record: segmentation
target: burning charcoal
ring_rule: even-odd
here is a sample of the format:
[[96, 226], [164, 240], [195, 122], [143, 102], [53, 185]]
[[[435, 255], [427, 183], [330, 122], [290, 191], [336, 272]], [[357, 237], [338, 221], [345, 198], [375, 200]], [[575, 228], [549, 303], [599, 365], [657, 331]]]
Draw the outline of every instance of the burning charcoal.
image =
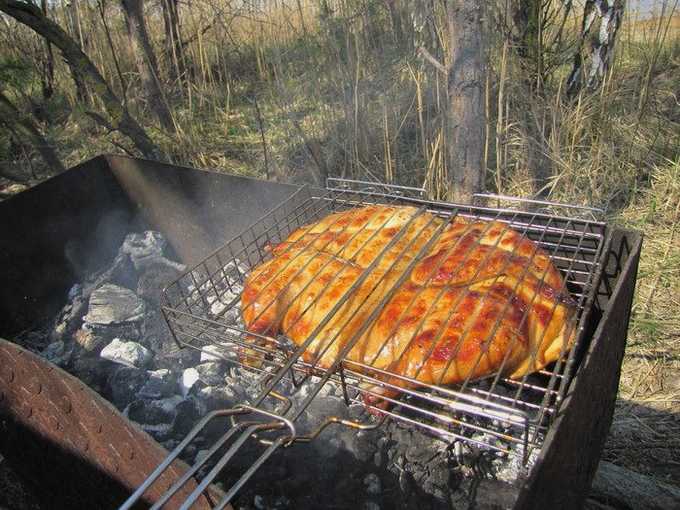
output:
[[347, 428], [348, 438], [347, 445], [350, 450], [359, 461], [367, 463], [373, 459], [374, 454], [377, 450], [377, 446], [375, 440], [375, 434], [370, 431], [361, 431], [357, 432]]
[[343, 443], [342, 439], [338, 436], [333, 436], [327, 439], [315, 441], [311, 443], [318, 455], [329, 459], [337, 456], [343, 447]]
[[154, 231], [146, 231], [140, 234], [136, 233], [129, 234], [125, 239], [119, 252], [129, 255], [129, 256], [137, 270], [142, 270], [153, 264], [160, 264], [165, 265], [179, 272], [186, 271], [186, 266], [169, 260], [163, 254], [166, 247], [167, 243], [161, 233]]
[[138, 399], [133, 401], [127, 408], [127, 416], [133, 421], [142, 425], [160, 425], [165, 424], [169, 428], [175, 419], [177, 411], [176, 410], [178, 404], [183, 400], [181, 396], [177, 395], [164, 399], [154, 400], [146, 400]]
[[446, 444], [428, 436], [424, 436], [418, 433], [413, 433], [413, 440], [405, 451], [405, 456], [408, 461], [425, 465], [430, 463], [432, 459], [438, 456], [442, 450], [446, 448]]
[[284, 510], [290, 508], [291, 508], [291, 501], [285, 496], [279, 496], [274, 502], [274, 507], [273, 505], [274, 510]]
[[144, 303], [135, 293], [128, 289], [111, 284], [106, 284], [91, 293], [88, 312], [84, 319], [86, 323], [98, 326], [131, 322], [137, 322], [142, 320], [145, 309]]
[[266, 507], [265, 501], [263, 497], [259, 495], [256, 495], [253, 500], [254, 507], [258, 510], [266, 510], [267, 506]]
[[168, 397], [174, 393], [177, 388], [177, 380], [170, 370], [164, 369], [154, 370], [149, 372], [149, 378], [139, 392], [140, 397], [156, 399], [163, 397]]
[[169, 439], [167, 440], [162, 442], [162, 446], [167, 450], [170, 452], [174, 450], [178, 445], [180, 441], [179, 441], [175, 439]]
[[196, 369], [192, 367], [187, 369], [183, 371], [180, 382], [180, 388], [183, 395], [186, 396], [194, 385], [200, 380], [200, 374]]
[[421, 480], [422, 489], [427, 493], [432, 495], [438, 500], [443, 501], [448, 500], [448, 493], [451, 488], [455, 489], [456, 485], [452, 472], [445, 459], [433, 462], [429, 465], [427, 471], [424, 472], [422, 477], [416, 477]]
[[348, 409], [348, 415], [350, 419], [358, 421], [364, 421], [368, 418], [368, 414], [364, 405], [360, 404], [351, 404]]
[[241, 329], [245, 329], [244, 328], [241, 315], [240, 306], [237, 305], [231, 308], [224, 313], [221, 317], [220, 321], [225, 324], [234, 326]]
[[[197, 473], [198, 478], [203, 479], [206, 475], [214, 465], [215, 461], [215, 457], [210, 457], [199, 469]], [[194, 457], [193, 465], [197, 465], [198, 464], [208, 457], [209, 449], [203, 449], [197, 451]]]
[[214, 345], [209, 345], [202, 348], [200, 355], [200, 362], [202, 363], [208, 361], [217, 361], [221, 360], [220, 355], [223, 355], [224, 349], [218, 346]]
[[197, 464], [207, 457], [209, 453], [209, 449], [203, 449], [197, 451], [195, 456], [194, 463]]
[[154, 263], [154, 264], [147, 266], [141, 274], [138, 281], [136, 288], [137, 295], [147, 300], [157, 306], [160, 304], [162, 289], [167, 285], [179, 277], [180, 271], [173, 267], [163, 264]]
[[73, 339], [77, 345], [81, 347], [86, 352], [92, 354], [98, 354], [102, 349], [106, 343], [106, 338], [100, 336], [96, 334], [90, 329], [84, 326], [73, 334]]
[[79, 378], [83, 382], [97, 392], [101, 392], [106, 386], [109, 375], [114, 365], [107, 362], [102, 362], [99, 358], [85, 357], [74, 357], [68, 367], [68, 371]]
[[211, 361], [212, 362], [207, 362], [196, 365], [195, 370], [198, 372], [200, 380], [209, 386], [216, 386], [224, 384], [226, 369], [223, 363]]
[[200, 353], [194, 349], [187, 348], [165, 353], [156, 356], [155, 360], [156, 366], [168, 369], [175, 372], [182, 372], [189, 368], [191, 368], [198, 363], [199, 359]]
[[49, 344], [41, 353], [44, 358], [58, 366], [64, 366], [70, 360], [72, 353], [72, 349], [67, 349], [63, 340], [59, 340]]
[[382, 490], [380, 479], [375, 473], [369, 473], [364, 477], [363, 482], [367, 493], [373, 495], [381, 494]]
[[[214, 299], [210, 306], [210, 313], [212, 317], [219, 317], [227, 308], [229, 305], [219, 299]], [[228, 303], [226, 299], [224, 300]]]
[[146, 371], [125, 366], [120, 366], [112, 372], [107, 381], [107, 386], [109, 395], [103, 395], [119, 409], [123, 409], [128, 406], [131, 402], [137, 399], [140, 390], [148, 380], [148, 374]]
[[129, 367], [135, 367], [140, 368], [148, 365], [152, 358], [152, 352], [136, 342], [130, 341], [125, 341], [115, 337], [112, 342], [103, 348], [100, 353], [100, 357]]
[[77, 284], [69, 289], [68, 298], [68, 303], [62, 308], [55, 321], [54, 326], [50, 334], [50, 340], [55, 341], [68, 339], [81, 325], [83, 316], [87, 310], [87, 300], [82, 294], [83, 290], [81, 285]]
[[156, 440], [161, 441], [169, 438], [172, 431], [174, 422], [177, 414], [177, 405], [182, 401], [182, 397], [176, 395], [168, 398], [157, 400], [137, 400], [131, 403], [127, 410], [128, 417], [133, 421], [138, 423], [145, 431], [153, 436]]
[[413, 482], [413, 477], [409, 472], [403, 469], [399, 473], [398, 480], [399, 482], [399, 486], [403, 494], [410, 494], [412, 490]]
[[177, 404], [176, 409], [176, 416], [172, 426], [173, 434], [183, 437], [194, 427], [203, 416], [206, 411], [205, 407], [199, 402], [197, 398], [190, 396]]
[[230, 408], [241, 402], [244, 400], [229, 387], [225, 386], [220, 387], [212, 386], [207, 386], [197, 391], [195, 395], [204, 402], [208, 410], [213, 410], [221, 408]]
[[135, 286], [137, 281], [138, 276], [137, 272], [128, 255], [120, 253], [119, 252], [110, 266], [101, 273], [96, 276], [93, 281], [88, 283], [83, 291], [85, 295], [91, 294], [92, 290], [100, 287], [105, 284], [114, 284], [126, 288]]
[[225, 276], [229, 281], [231, 285], [238, 284], [244, 280], [245, 276], [249, 273], [250, 269], [246, 264], [237, 259], [234, 259], [225, 265], [222, 270]]

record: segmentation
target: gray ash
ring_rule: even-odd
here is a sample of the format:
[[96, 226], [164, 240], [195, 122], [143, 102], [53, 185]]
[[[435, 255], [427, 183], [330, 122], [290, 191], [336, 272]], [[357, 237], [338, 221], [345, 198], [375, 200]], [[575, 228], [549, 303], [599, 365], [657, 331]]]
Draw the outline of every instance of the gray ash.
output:
[[[128, 235], [109, 267], [76, 285], [69, 291], [64, 307], [52, 323], [22, 336], [25, 345], [85, 381], [168, 449], [172, 449], [207, 412], [254, 400], [261, 390], [263, 376], [229, 362], [235, 359], [236, 351], [216, 344], [201, 351], [176, 346], [159, 309], [160, 289], [179, 276], [185, 267], [169, 259], [167, 244], [160, 233], [150, 231]], [[336, 508], [418, 508], [500, 508], [512, 505], [525, 471], [521, 459], [460, 442], [448, 443], [408, 425], [387, 421], [375, 430], [358, 431], [341, 425], [331, 425], [312, 442], [280, 449], [241, 491], [233, 505], [237, 509]], [[369, 423], [375, 419], [356, 398], [348, 407], [341, 386], [330, 380], [296, 423], [302, 433], [311, 431], [331, 415]], [[242, 328], [238, 301], [240, 285], [247, 268], [235, 261], [221, 268], [225, 278], [205, 294], [209, 319]], [[182, 454], [187, 462], [202, 458], [230, 423], [218, 420], [205, 429]], [[225, 471], [236, 476], [246, 470], [264, 448], [256, 441], [248, 441]], [[288, 379], [276, 388], [298, 402], [311, 392], [318, 379], [311, 377], [296, 388]], [[228, 488], [235, 478], [224, 475], [216, 481]], [[276, 403], [267, 399], [267, 406], [274, 410]]]

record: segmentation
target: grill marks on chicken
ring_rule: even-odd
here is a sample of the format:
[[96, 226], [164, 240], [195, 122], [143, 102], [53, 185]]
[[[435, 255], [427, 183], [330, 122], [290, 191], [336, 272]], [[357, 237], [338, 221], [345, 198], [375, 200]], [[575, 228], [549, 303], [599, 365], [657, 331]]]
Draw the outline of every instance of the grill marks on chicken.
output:
[[[572, 341], [574, 306], [566, 295], [562, 278], [547, 256], [534, 242], [500, 222], [471, 221], [455, 216], [420, 261], [413, 261], [418, 249], [429, 240], [444, 220], [414, 208], [376, 205], [331, 214], [314, 224], [296, 230], [282, 243], [272, 248], [273, 258], [255, 268], [246, 279], [242, 300], [242, 313], [247, 330], [258, 335], [257, 340], [282, 334], [298, 345], [305, 345], [303, 360], [323, 369], [332, 366], [345, 346], [350, 350], [343, 358], [353, 368], [372, 367], [427, 384], [453, 384], [497, 373], [517, 378], [540, 369], [560, 356]], [[377, 377], [404, 388], [409, 382], [393, 377]], [[373, 313], [390, 290], [395, 292], [380, 311]], [[411, 273], [403, 275], [413, 262]], [[400, 276], [407, 276], [398, 287]]]

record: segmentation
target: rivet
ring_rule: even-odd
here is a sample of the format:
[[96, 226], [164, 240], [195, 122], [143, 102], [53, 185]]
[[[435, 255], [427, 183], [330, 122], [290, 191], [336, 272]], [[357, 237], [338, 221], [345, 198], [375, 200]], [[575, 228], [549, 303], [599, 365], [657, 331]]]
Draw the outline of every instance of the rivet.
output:
[[100, 424], [97, 427], [97, 433], [102, 433], [103, 431], [103, 426], [104, 425]]
[[29, 391], [37, 395], [41, 393], [42, 389], [42, 385], [39, 380], [38, 380], [34, 378], [30, 381], [29, 386]]
[[126, 442], [125, 441], [122, 445], [122, 450], [129, 460], [133, 460], [135, 455], [135, 451], [134, 450], [130, 444]]
[[64, 396], [61, 400], [61, 407], [62, 411], [66, 414], [70, 413], [72, 409], [72, 405], [70, 400], [68, 397]]

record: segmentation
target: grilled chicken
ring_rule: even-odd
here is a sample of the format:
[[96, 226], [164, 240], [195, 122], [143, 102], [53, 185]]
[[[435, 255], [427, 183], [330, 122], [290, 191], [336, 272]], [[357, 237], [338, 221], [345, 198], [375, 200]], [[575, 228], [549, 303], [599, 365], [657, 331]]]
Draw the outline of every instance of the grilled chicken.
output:
[[[437, 385], [454, 384], [498, 373], [515, 378], [539, 370], [559, 357], [572, 343], [574, 309], [560, 274], [548, 257], [533, 241], [501, 222], [472, 221], [457, 216], [451, 221], [412, 207], [374, 205], [330, 214], [318, 222], [296, 230], [284, 242], [272, 248], [272, 258], [255, 268], [246, 278], [241, 307], [246, 328], [253, 334], [251, 341], [260, 344], [281, 334], [304, 348], [303, 359], [315, 367], [327, 369], [344, 362], [348, 367], [398, 387], [409, 387], [421, 383]], [[375, 404], [394, 395], [395, 391], [366, 386], [366, 401]]]

